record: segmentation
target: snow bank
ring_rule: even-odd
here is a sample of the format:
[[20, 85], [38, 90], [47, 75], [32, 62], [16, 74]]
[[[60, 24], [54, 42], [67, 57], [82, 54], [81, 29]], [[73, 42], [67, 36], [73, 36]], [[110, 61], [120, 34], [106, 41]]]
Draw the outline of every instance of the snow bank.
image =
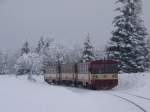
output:
[[133, 74], [119, 74], [119, 85], [113, 90], [117, 91], [121, 91], [126, 92], [133, 93], [137, 95], [148, 97], [150, 98], [150, 73], [137, 73]]
[[45, 82], [42, 82], [38, 80], [37, 82], [33, 82], [26, 80], [28, 78], [24, 76], [16, 78], [12, 76], [1, 76], [0, 81], [0, 89], [1, 87], [0, 94], [0, 104], [1, 106], [0, 111], [3, 112], [48, 112], [50, 111], [55, 112], [59, 112], [63, 110], [64, 112], [68, 111], [69, 112], [71, 111], [76, 112], [80, 110], [81, 111], [88, 111], [86, 110], [89, 104], [90, 105], [91, 105], [90, 102], [86, 102], [86, 104], [86, 105], [78, 105], [78, 108], [76, 108], [76, 106], [78, 103], [78, 102], [82, 103], [80, 104], [85, 103], [83, 99], [77, 94], [74, 94], [66, 89], [61, 87], [56, 87], [47, 85]]

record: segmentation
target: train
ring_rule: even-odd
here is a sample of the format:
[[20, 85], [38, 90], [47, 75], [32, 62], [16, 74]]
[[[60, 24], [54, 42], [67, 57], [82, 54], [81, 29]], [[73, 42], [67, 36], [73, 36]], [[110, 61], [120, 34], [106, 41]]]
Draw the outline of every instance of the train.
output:
[[44, 79], [47, 83], [51, 84], [62, 85], [79, 87], [83, 87], [95, 90], [110, 89], [111, 89], [118, 85], [118, 62], [114, 60], [97, 60], [88, 62], [83, 63], [59, 64], [51, 64], [46, 67], [46, 70], [44, 75]]

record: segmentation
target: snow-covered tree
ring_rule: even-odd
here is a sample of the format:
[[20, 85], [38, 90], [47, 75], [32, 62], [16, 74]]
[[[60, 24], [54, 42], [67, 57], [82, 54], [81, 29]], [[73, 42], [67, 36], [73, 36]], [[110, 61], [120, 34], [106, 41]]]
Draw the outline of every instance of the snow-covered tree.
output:
[[51, 60], [48, 58], [52, 57], [50, 55], [50, 49], [52, 48], [50, 48], [52, 44], [54, 41], [54, 39], [50, 38], [45, 39], [42, 37], [41, 37], [36, 48], [36, 53], [43, 57], [44, 59], [43, 60], [44, 62], [42, 63], [46, 64], [51, 63], [49, 61]]
[[16, 71], [18, 75], [21, 75], [31, 72], [31, 61], [29, 57], [29, 54], [24, 54], [18, 58], [15, 66]]
[[29, 57], [30, 52], [29, 43], [26, 41], [23, 45], [21, 49], [21, 54], [16, 60], [16, 62], [14, 66], [16, 71], [18, 75], [22, 75], [30, 72], [31, 70], [31, 65], [30, 67], [31, 61]]
[[29, 43], [26, 41], [21, 49], [21, 55], [26, 54], [28, 54], [30, 52]]
[[15, 68], [14, 67], [18, 58], [20, 57], [20, 50], [12, 51], [13, 50], [9, 51], [8, 51], [7, 55], [8, 53], [8, 59], [7, 63], [9, 63], [7, 65], [8, 73], [13, 74], [17, 73], [16, 72]]
[[3, 52], [0, 52], [0, 74], [4, 74], [8, 73], [8, 54]]
[[100, 49], [96, 49], [94, 53], [95, 55], [95, 59], [99, 60], [100, 59], [107, 59], [107, 55], [106, 51], [104, 51]]
[[84, 43], [84, 46], [82, 54], [81, 62], [87, 62], [95, 59], [94, 52], [94, 50], [92, 44], [90, 40], [90, 35], [88, 34]]
[[44, 39], [42, 36], [38, 42], [38, 44], [36, 48], [36, 53], [37, 53], [41, 55], [49, 55], [46, 53], [48, 53], [51, 45], [54, 41], [54, 39], [52, 38], [48, 38]]
[[54, 39], [52, 38], [48, 38], [44, 39], [42, 36], [38, 42], [38, 44], [35, 51], [40, 57], [42, 60], [41, 64], [44, 65], [41, 67], [44, 67], [40, 70], [43, 72], [44, 72], [46, 66], [50, 64], [52, 60], [51, 59], [51, 55], [53, 55], [49, 52], [51, 52], [51, 48], [52, 44], [54, 41]]
[[38, 55], [40, 54], [34, 53], [27, 53], [29, 54], [24, 54], [18, 58], [18, 59], [15, 66], [16, 72], [18, 75], [29, 74], [29, 75], [36, 74], [40, 74], [41, 72], [42, 67], [43, 69], [43, 58], [40, 58], [42, 57]]
[[38, 42], [38, 44], [36, 48], [36, 53], [41, 54], [45, 45], [44, 40], [44, 38], [42, 36]]
[[145, 64], [145, 68], [148, 72], [150, 69], [150, 37], [148, 38], [147, 39], [147, 44], [146, 42], [147, 50], [146, 51], [148, 52], [145, 52], [146, 54], [145, 62], [146, 60]]
[[59, 44], [55, 44], [51, 49], [49, 53], [50, 53], [50, 57], [51, 63], [63, 63], [64, 61], [64, 57], [66, 53], [66, 51], [64, 47], [65, 46], [63, 46]]
[[39, 54], [35, 53], [30, 53], [29, 56], [31, 63], [31, 73], [29, 74], [42, 74], [43, 71], [42, 70], [44, 65], [43, 64], [43, 56], [42, 58]]
[[143, 23], [143, 21], [141, 17], [142, 8], [142, 4], [141, 0], [116, 0], [118, 1], [116, 2], [121, 4], [121, 6], [115, 10], [120, 12], [120, 15], [116, 16], [113, 21], [114, 29], [112, 33], [113, 36], [112, 37], [109, 45], [107, 48], [108, 58], [114, 59], [119, 61], [120, 63], [119, 67], [122, 72], [141, 72], [145, 71], [145, 62], [147, 50], [145, 42], [145, 39], [147, 35], [146, 29]]
[[80, 62], [81, 58], [82, 50], [79, 46], [78, 44], [78, 46], [74, 46], [74, 48], [70, 49], [66, 49], [67, 52], [64, 54], [64, 63], [76, 63]]

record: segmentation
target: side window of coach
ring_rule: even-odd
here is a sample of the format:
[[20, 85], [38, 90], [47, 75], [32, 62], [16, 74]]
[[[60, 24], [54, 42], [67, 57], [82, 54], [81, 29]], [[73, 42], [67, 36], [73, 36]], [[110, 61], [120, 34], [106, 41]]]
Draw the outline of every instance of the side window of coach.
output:
[[81, 63], [77, 65], [78, 72], [81, 74], [88, 74], [89, 70], [89, 64], [87, 63]]

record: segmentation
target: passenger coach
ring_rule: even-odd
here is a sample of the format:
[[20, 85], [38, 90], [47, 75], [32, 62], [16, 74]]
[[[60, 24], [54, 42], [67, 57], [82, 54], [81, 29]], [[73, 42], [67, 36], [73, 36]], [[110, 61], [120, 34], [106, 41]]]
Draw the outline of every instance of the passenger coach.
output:
[[118, 85], [118, 62], [113, 60], [95, 60], [97, 61], [93, 61], [85, 63], [71, 64], [56, 64], [47, 66], [46, 70], [46, 74], [44, 76], [45, 81], [51, 84], [70, 85], [78, 86], [82, 86], [87, 88], [99, 90], [97, 89], [110, 89]]

